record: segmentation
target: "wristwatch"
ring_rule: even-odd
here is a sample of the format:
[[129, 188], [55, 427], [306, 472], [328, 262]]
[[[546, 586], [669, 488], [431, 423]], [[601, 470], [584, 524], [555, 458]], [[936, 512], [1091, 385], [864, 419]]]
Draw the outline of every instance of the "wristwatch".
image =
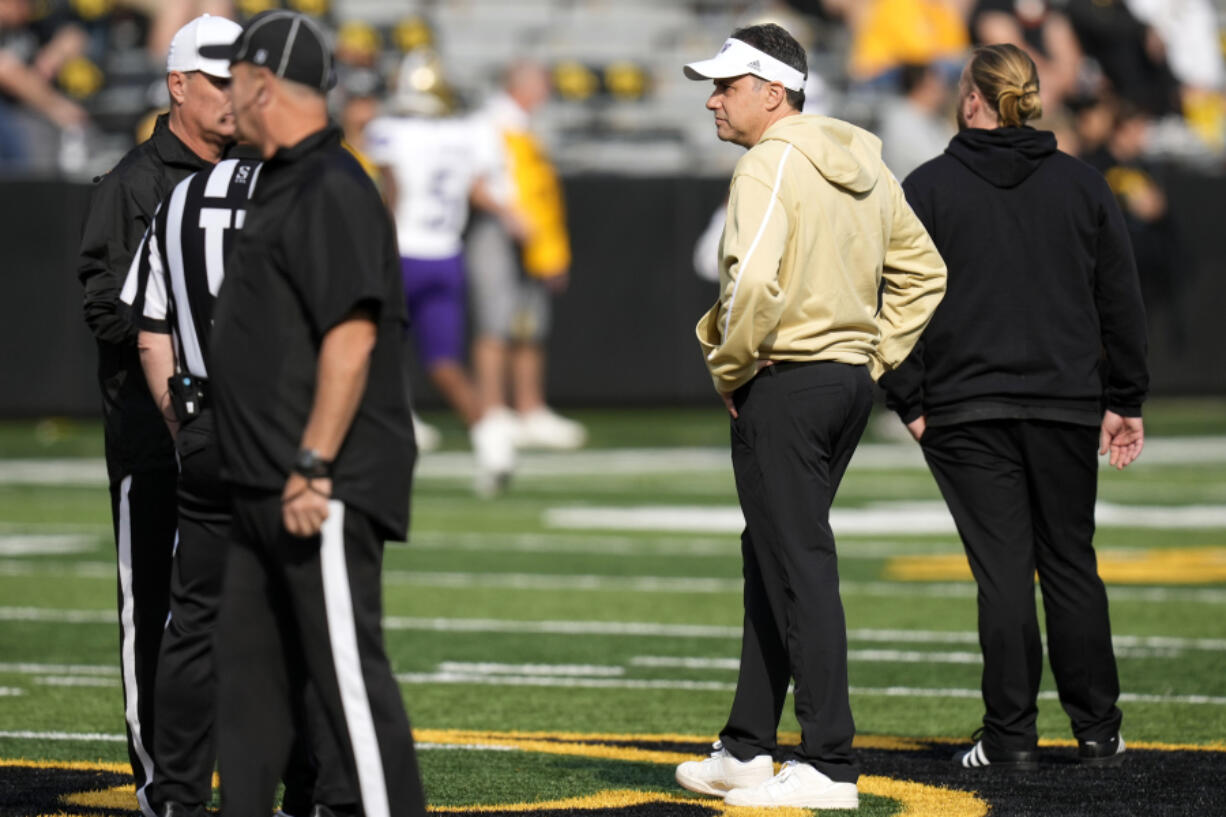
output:
[[299, 449], [291, 469], [296, 473], [308, 479], [327, 478], [331, 476], [332, 462], [321, 457], [318, 452], [312, 449]]

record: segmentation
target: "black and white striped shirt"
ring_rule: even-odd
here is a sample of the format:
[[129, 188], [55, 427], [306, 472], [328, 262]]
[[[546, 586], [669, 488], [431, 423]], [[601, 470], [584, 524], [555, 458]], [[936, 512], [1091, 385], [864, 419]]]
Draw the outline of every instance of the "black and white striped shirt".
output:
[[180, 182], [159, 208], [136, 253], [120, 295], [141, 330], [173, 335], [177, 370], [202, 378], [208, 378], [208, 347], [215, 299], [225, 275], [225, 261], [238, 230], [244, 226], [247, 205], [257, 181], [261, 165], [256, 159], [227, 159], [206, 171], [201, 171]]

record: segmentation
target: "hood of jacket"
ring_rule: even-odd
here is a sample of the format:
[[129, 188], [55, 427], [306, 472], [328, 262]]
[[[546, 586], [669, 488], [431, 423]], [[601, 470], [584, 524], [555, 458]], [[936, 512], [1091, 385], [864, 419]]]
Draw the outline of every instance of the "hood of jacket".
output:
[[775, 140], [792, 144], [817, 170], [828, 181], [853, 193], [866, 193], [874, 188], [882, 171], [880, 139], [867, 131], [845, 122], [822, 116], [800, 114], [785, 117], [774, 124], [764, 133], [761, 141]]
[[997, 188], [1012, 188], [1024, 181], [1050, 156], [1058, 150], [1054, 133], [1026, 127], [989, 129], [964, 129], [952, 139], [945, 152]]

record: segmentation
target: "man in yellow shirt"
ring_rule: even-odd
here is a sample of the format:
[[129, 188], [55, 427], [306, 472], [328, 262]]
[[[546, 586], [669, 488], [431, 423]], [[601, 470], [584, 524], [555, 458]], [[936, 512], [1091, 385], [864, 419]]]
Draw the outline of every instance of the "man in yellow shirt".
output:
[[848, 21], [853, 31], [849, 70], [853, 78], [863, 83], [885, 78], [891, 86], [899, 80], [898, 71], [905, 65], [949, 64], [951, 71], [970, 45], [966, 19], [959, 0], [872, 0], [857, 4], [848, 11]]
[[560, 416], [547, 407], [544, 394], [545, 342], [550, 326], [552, 299], [568, 287], [571, 253], [560, 180], [531, 128], [531, 114], [549, 98], [550, 80], [543, 67], [533, 62], [517, 62], [507, 70], [504, 90], [486, 105], [485, 116], [501, 137], [507, 167], [501, 183], [488, 186], [496, 204], [514, 214], [511, 220], [475, 217], [467, 247], [473, 321], [477, 335], [473, 347], [473, 363], [483, 410], [492, 423], [509, 426], [518, 446], [563, 449], [579, 448], [586, 440], [586, 430], [578, 423]]
[[[732, 460], [746, 527], [742, 537], [745, 613], [740, 673], [730, 717], [710, 758], [680, 764], [675, 775], [682, 787], [724, 797], [729, 805], [857, 809], [859, 772], [852, 749], [854, 729], [848, 694], [846, 633], [828, 511], [870, 412], [872, 380], [904, 361], [945, 291], [945, 265], [881, 158], [881, 141], [865, 131], [835, 119], [801, 114], [806, 66], [804, 50], [783, 28], [761, 24], [736, 31], [715, 58], [685, 66], [689, 78], [715, 80], [708, 102], [719, 138], [750, 149], [736, 165], [730, 189], [727, 222], [719, 250], [720, 298], [696, 328], [711, 377], [731, 416]], [[776, 731], [790, 680], [794, 680], [796, 715], [802, 729], [801, 744], [777, 776], [771, 762], [778, 749]]]

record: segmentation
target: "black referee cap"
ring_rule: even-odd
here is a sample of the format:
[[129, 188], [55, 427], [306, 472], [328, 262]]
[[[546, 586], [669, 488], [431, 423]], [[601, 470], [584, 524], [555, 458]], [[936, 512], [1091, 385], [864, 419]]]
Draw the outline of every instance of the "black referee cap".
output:
[[199, 48], [200, 55], [207, 59], [227, 59], [232, 63], [245, 62], [268, 68], [277, 76], [326, 92], [336, 84], [333, 57], [325, 35], [318, 25], [303, 14], [286, 10], [270, 10], [252, 17], [234, 42], [227, 45], [210, 45]]

